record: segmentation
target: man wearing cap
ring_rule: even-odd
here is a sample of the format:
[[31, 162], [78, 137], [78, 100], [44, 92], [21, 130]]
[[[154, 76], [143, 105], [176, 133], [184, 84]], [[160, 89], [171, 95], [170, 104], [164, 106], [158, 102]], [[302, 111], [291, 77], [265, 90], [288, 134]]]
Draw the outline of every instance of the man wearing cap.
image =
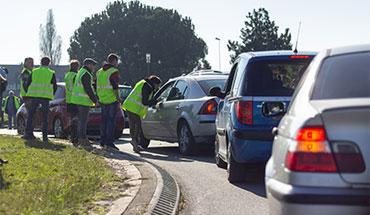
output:
[[52, 100], [57, 89], [57, 85], [56, 81], [55, 72], [49, 68], [51, 61], [49, 57], [43, 57], [41, 60], [41, 66], [33, 70], [32, 73], [24, 87], [24, 89], [30, 101], [30, 106], [28, 110], [28, 115], [25, 133], [23, 137], [25, 139], [35, 139], [33, 132], [34, 128], [33, 121], [37, 108], [41, 105], [42, 119], [42, 128], [43, 140], [46, 144], [48, 141], [48, 119], [49, 105], [49, 101]]
[[13, 94], [15, 93], [11, 90], [9, 91], [9, 95], [5, 98], [3, 106], [3, 110], [8, 116], [8, 129], [12, 129], [13, 128], [12, 126], [14, 123], [14, 128], [18, 127], [17, 126], [16, 117], [17, 110], [19, 109], [20, 105], [20, 98], [19, 98]]
[[87, 145], [91, 143], [87, 138], [87, 125], [90, 108], [96, 106], [98, 101], [93, 85], [93, 75], [96, 70], [96, 66], [97, 62], [90, 58], [86, 58], [83, 63], [83, 67], [79, 70], [75, 78], [74, 86], [73, 86], [71, 103], [77, 105], [79, 122], [78, 125], [78, 145]]
[[115, 130], [116, 115], [118, 111], [121, 111], [120, 106], [121, 100], [119, 92], [119, 87], [120, 75], [118, 70], [119, 60], [118, 55], [114, 54], [109, 54], [107, 58], [107, 62], [103, 66], [97, 73], [97, 93], [102, 110], [101, 115], [102, 115], [101, 132], [101, 146], [114, 149], [119, 150], [114, 144]]

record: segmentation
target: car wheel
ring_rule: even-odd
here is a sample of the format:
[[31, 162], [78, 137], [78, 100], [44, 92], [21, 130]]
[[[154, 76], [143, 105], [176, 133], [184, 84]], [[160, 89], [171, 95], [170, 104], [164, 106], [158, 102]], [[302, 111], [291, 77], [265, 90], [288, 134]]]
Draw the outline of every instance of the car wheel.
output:
[[185, 155], [189, 155], [193, 153], [193, 149], [195, 144], [194, 138], [190, 129], [187, 123], [181, 123], [178, 130], [178, 139], [179, 149], [180, 153]]
[[54, 136], [57, 138], [65, 138], [65, 136], [63, 124], [62, 120], [58, 117], [56, 118], [55, 119], [53, 124], [53, 128]]
[[222, 159], [219, 154], [219, 141], [217, 136], [216, 134], [215, 147], [215, 161], [216, 165], [220, 168], [226, 169], [227, 167], [227, 163], [223, 160]]
[[231, 144], [229, 144], [228, 147], [228, 159], [227, 166], [228, 180], [230, 183], [234, 183], [243, 182], [245, 174], [244, 173], [244, 165], [240, 163], [236, 162], [232, 154], [231, 148]]
[[142, 148], [147, 149], [149, 147], [150, 141], [150, 140], [145, 137], [143, 132], [141, 128], [138, 138], [139, 138], [139, 143]]
[[20, 135], [24, 135], [25, 133], [26, 123], [23, 117], [18, 117], [17, 122], [17, 133]]

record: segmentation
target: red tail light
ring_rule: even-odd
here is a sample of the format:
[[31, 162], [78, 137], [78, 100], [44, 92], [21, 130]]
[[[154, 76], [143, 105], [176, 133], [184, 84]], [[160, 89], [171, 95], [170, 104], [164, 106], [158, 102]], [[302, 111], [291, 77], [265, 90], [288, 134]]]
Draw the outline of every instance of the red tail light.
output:
[[199, 112], [200, 115], [215, 115], [217, 114], [217, 110], [218, 104], [215, 100], [209, 100], [205, 103], [204, 103]]
[[235, 108], [238, 121], [242, 124], [248, 125], [252, 125], [253, 123], [253, 102], [251, 101], [240, 101], [235, 104]]
[[337, 172], [337, 167], [335, 162], [334, 157], [330, 149], [326, 140], [325, 132], [324, 128], [320, 127], [307, 127], [301, 129], [298, 133], [296, 139], [297, 143], [289, 149], [285, 162], [285, 166], [289, 169], [293, 171], [312, 172]]
[[293, 55], [289, 57], [292, 59], [310, 59], [311, 57], [312, 56], [304, 55]]

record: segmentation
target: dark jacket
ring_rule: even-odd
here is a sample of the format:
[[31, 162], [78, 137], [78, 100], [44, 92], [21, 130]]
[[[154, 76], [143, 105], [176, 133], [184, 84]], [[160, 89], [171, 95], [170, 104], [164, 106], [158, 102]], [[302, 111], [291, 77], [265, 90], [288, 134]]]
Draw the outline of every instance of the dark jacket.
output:
[[[146, 83], [143, 85], [142, 94], [142, 101], [143, 105], [148, 106], [152, 106], [156, 105], [158, 101], [157, 100], [153, 98], [154, 96], [154, 85], [150, 80], [146, 79], [145, 78]], [[152, 99], [151, 99], [148, 97], [152, 94]]]
[[[92, 89], [91, 85], [93, 81], [89, 74], [85, 73], [81, 78], [82, 84], [86, 93], [89, 97], [94, 103], [97, 103], [98, 100], [96, 94], [94, 92], [93, 87]], [[91, 72], [88, 67], [84, 66], [83, 68], [87, 70], [91, 73]]]

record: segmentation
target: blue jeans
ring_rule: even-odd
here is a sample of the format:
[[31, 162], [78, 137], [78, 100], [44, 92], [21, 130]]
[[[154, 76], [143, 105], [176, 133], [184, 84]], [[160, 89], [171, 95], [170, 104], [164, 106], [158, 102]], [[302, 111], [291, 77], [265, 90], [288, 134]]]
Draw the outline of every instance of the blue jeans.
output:
[[27, 109], [28, 113], [27, 123], [26, 126], [26, 130], [25, 132], [26, 136], [33, 136], [34, 126], [33, 121], [36, 114], [37, 108], [41, 105], [42, 121], [42, 127], [43, 139], [46, 139], [48, 135], [48, 120], [49, 104], [49, 100], [40, 98], [31, 98], [29, 108]]
[[101, 115], [102, 119], [101, 128], [101, 145], [103, 146], [105, 145], [110, 146], [114, 145], [114, 139], [116, 123], [116, 115], [119, 110], [119, 104], [120, 103], [116, 102], [111, 104], [106, 105], [102, 104], [101, 107]]

